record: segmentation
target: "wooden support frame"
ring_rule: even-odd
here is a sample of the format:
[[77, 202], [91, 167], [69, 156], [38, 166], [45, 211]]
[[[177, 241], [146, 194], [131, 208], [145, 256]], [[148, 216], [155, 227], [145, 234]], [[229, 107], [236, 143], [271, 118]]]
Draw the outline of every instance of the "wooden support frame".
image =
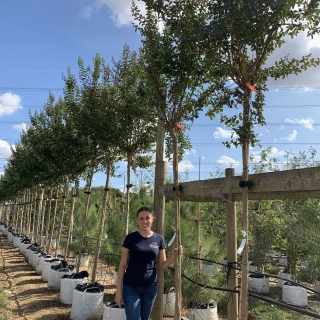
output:
[[[255, 174], [250, 174], [248, 178], [250, 182], [248, 190], [248, 200], [261, 200], [319, 198], [320, 196], [320, 167], [307, 168]], [[234, 176], [234, 169], [226, 169], [226, 178], [220, 178], [186, 182], [180, 183], [180, 201], [203, 202], [226, 202], [227, 226], [227, 262], [237, 262], [236, 244], [237, 234], [235, 201], [242, 201], [242, 189], [239, 184], [243, 180], [242, 176]], [[229, 294], [228, 301], [232, 301], [232, 307], [230, 302], [227, 307], [228, 313], [228, 320], [238, 320], [238, 297], [234, 294]], [[173, 184], [159, 185], [159, 195], [164, 197], [168, 200], [173, 200], [174, 193]], [[229, 279], [227, 286], [228, 288], [233, 289], [237, 286], [237, 281], [232, 283]], [[232, 280], [236, 277], [228, 277]]]

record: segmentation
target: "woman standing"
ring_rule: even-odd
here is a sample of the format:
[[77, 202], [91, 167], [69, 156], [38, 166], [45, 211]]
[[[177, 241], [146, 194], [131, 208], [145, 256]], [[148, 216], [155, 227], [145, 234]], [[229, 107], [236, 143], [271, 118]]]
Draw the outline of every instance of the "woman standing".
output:
[[151, 229], [154, 218], [152, 211], [149, 207], [143, 206], [137, 212], [138, 231], [133, 232], [127, 235], [124, 241], [122, 248], [121, 260], [119, 265], [116, 295], [115, 301], [120, 307], [124, 303], [127, 320], [148, 320], [150, 316], [157, 293], [157, 286], [156, 263], [158, 258], [162, 270], [167, 269], [175, 259], [175, 252], [182, 253], [183, 247], [175, 248], [167, 260], [165, 251], [166, 245], [162, 236], [152, 231]]

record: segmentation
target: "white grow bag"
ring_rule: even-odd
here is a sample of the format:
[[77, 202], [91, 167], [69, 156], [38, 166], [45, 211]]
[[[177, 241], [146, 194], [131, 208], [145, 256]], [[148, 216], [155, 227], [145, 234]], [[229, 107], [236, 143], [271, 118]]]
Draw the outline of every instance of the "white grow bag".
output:
[[218, 271], [217, 266], [215, 265], [207, 264], [203, 264], [202, 267], [202, 273], [203, 273], [214, 276], [215, 275], [217, 275]]
[[44, 261], [42, 273], [42, 279], [44, 282], [48, 282], [49, 278], [49, 274], [51, 267], [52, 266], [56, 265], [60, 263], [60, 260], [54, 261], [56, 259], [50, 259], [46, 261], [46, 258]]
[[287, 261], [287, 256], [283, 255], [279, 257], [279, 265], [282, 266], [286, 267], [288, 262]]
[[12, 245], [13, 240], [13, 236], [12, 232], [8, 232], [7, 234], [7, 238], [10, 244], [11, 243]]
[[265, 294], [269, 293], [269, 277], [268, 277], [261, 275], [251, 274], [253, 275], [249, 275], [248, 279], [248, 283], [249, 289], [255, 292], [261, 293], [265, 293]]
[[19, 248], [20, 242], [21, 244], [22, 237], [20, 236], [14, 236], [13, 239], [13, 246], [17, 248]]
[[40, 256], [41, 256], [41, 252], [33, 252], [32, 267], [35, 268], [36, 268], [37, 262]]
[[[295, 279], [294, 275], [290, 273], [287, 273], [279, 272], [278, 275], [280, 277], [287, 280], [291, 280], [294, 281]], [[282, 288], [283, 282], [285, 282], [285, 280], [279, 279], [278, 280], [278, 287]]]
[[117, 286], [118, 274], [118, 272], [116, 271], [114, 271], [113, 276], [113, 283], [116, 287]]
[[[89, 264], [89, 255], [87, 253], [83, 253], [81, 256], [80, 262], [80, 266], [78, 267], [81, 267], [88, 268]], [[75, 264], [77, 267], [79, 259], [79, 255], [76, 255], [75, 258]]]
[[103, 320], [126, 320], [125, 308], [111, 307], [109, 307], [105, 305], [104, 304]]
[[72, 306], [71, 310], [70, 319], [77, 320], [100, 319], [103, 314], [103, 302], [104, 292], [95, 293], [83, 291], [79, 291], [74, 288], [73, 295]]
[[296, 306], [302, 307], [306, 307], [308, 304], [307, 293], [307, 289], [301, 287], [297, 285], [291, 284], [288, 282], [283, 282], [282, 289], [282, 299], [285, 303]]
[[189, 320], [218, 320], [218, 315], [217, 306], [215, 302], [213, 307], [209, 307], [209, 304], [207, 308], [208, 309], [202, 309], [190, 308], [189, 311]]
[[163, 315], [164, 317], [168, 316], [172, 317], [174, 316], [175, 308], [175, 300], [176, 302], [175, 296], [175, 292], [171, 292], [169, 293], [163, 294], [163, 308], [164, 312]]
[[73, 292], [75, 288], [78, 284], [82, 284], [87, 282], [87, 278], [80, 279], [62, 278], [61, 277], [60, 296], [61, 302], [67, 305], [71, 305], [72, 304], [73, 296]]
[[49, 259], [53, 257], [49, 255], [46, 256], [40, 256], [38, 259], [36, 266], [35, 272], [36, 274], [40, 274], [41, 275], [43, 271], [44, 263], [45, 259]]
[[56, 270], [50, 269], [49, 273], [48, 282], [47, 288], [50, 290], [55, 290], [59, 291], [61, 286], [61, 280], [62, 276], [71, 274], [71, 271], [65, 271], [65, 269], [60, 270]]
[[[320, 292], [320, 281], [319, 280], [315, 280], [314, 285], [314, 290]], [[319, 296], [320, 294], [315, 293], [313, 294]]]

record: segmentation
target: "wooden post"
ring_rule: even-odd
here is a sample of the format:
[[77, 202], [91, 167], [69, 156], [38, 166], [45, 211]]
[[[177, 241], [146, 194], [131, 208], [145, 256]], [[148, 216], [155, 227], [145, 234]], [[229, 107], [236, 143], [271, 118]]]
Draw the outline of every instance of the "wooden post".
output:
[[[231, 191], [227, 196], [226, 209], [226, 220], [227, 224], [226, 226], [227, 248], [227, 263], [233, 263], [237, 262], [237, 230], [236, 207], [235, 202], [232, 197]], [[227, 320], [238, 320], [238, 294], [229, 292], [227, 298], [228, 303], [227, 306]], [[236, 269], [227, 267], [228, 272], [227, 281], [228, 279], [227, 286], [228, 289], [234, 289], [238, 286], [237, 271]], [[234, 177], [234, 168], [229, 168], [225, 170], [226, 178], [230, 177], [230, 178]]]
[[51, 217], [51, 202], [53, 191], [52, 187], [50, 190], [49, 200], [48, 209], [48, 211], [46, 225], [45, 230], [45, 240], [44, 247], [48, 248], [49, 236], [50, 221]]
[[[163, 159], [164, 151], [164, 138], [165, 130], [164, 126], [163, 121], [160, 120], [158, 124], [157, 131], [156, 163], [155, 168], [154, 198], [155, 218], [155, 229], [158, 234], [164, 235], [165, 204], [165, 197], [159, 195], [159, 186], [166, 184], [166, 163]], [[163, 305], [164, 283], [164, 273], [161, 269], [158, 262], [157, 264], [157, 271], [158, 293], [154, 305], [152, 312], [151, 318], [154, 320], [159, 320], [163, 318], [163, 312], [164, 314]]]
[[131, 158], [132, 154], [128, 153], [127, 154], [127, 162], [128, 160], [127, 167], [127, 175], [126, 194], [126, 208], [125, 221], [125, 225], [124, 236], [125, 238], [127, 234], [128, 236], [129, 228], [129, 219], [130, 201], [130, 182], [131, 176], [130, 178], [131, 162]]
[[47, 199], [47, 195], [45, 195], [45, 199], [42, 200], [42, 213], [41, 220], [40, 237], [40, 242], [41, 246], [44, 246], [44, 240], [45, 242], [44, 235], [44, 227], [46, 211], [46, 206], [48, 201]]
[[[58, 190], [56, 190], [55, 200], [54, 205], [53, 219], [52, 223], [50, 236], [49, 239], [49, 243], [48, 241], [46, 250], [49, 254], [50, 250], [52, 241], [54, 233], [56, 216], [58, 200], [57, 201], [58, 194]], [[56, 246], [55, 248], [57, 248]], [[56, 244], [57, 246], [57, 243]]]
[[39, 189], [40, 188], [41, 189], [39, 201], [38, 199], [38, 207], [37, 224], [36, 229], [35, 242], [36, 242], [41, 245], [41, 231], [40, 226], [41, 222], [40, 217], [41, 219], [42, 208], [44, 192], [40, 185]]
[[69, 178], [65, 177], [65, 181], [63, 193], [62, 198], [61, 210], [59, 226], [57, 227], [59, 228], [58, 231], [57, 239], [55, 257], [56, 255], [56, 258], [59, 253], [60, 246], [61, 230], [63, 225], [64, 213], [65, 211], [66, 197], [68, 185], [68, 179]]
[[92, 187], [92, 183], [94, 172], [94, 165], [92, 161], [90, 174], [87, 188], [86, 192], [87, 196], [86, 202], [86, 206], [83, 218], [82, 230], [80, 239], [78, 255], [79, 259], [78, 259], [76, 268], [76, 272], [79, 273], [80, 269], [81, 257], [83, 249], [84, 238], [85, 234], [87, 219], [89, 210], [90, 202], [91, 191]]
[[[248, 186], [247, 184], [249, 176], [248, 174], [249, 168], [249, 139], [246, 135], [241, 142], [242, 144], [242, 161], [243, 165], [242, 182], [244, 184], [242, 187], [242, 232], [243, 240], [246, 240], [242, 253], [241, 277], [240, 304], [240, 320], [247, 320], [248, 316], [248, 263], [249, 265], [248, 256], [248, 201]], [[250, 106], [251, 92], [247, 87], [245, 90], [245, 99], [243, 109], [243, 122], [242, 127], [247, 131], [251, 132], [252, 128], [250, 127], [249, 120], [249, 116]]]
[[[73, 228], [73, 218], [75, 202], [76, 192], [76, 187], [73, 187], [71, 193], [71, 204], [69, 222], [68, 235], [65, 249], [64, 258], [66, 260], [68, 256], [69, 244], [70, 244]], [[79, 259], [80, 261], [80, 256]]]
[[[197, 274], [200, 274], [201, 272], [200, 266], [201, 264], [200, 257], [201, 259], [201, 243], [200, 226], [201, 206], [201, 204], [199, 201], [198, 206], [198, 210], [197, 227], [197, 259], [198, 257], [197, 264]], [[201, 167], [201, 157], [199, 157], [199, 179], [200, 181], [201, 173], [200, 174]]]
[[92, 281], [90, 282], [94, 283], [96, 280], [96, 276], [97, 268], [99, 260], [100, 251], [102, 239], [104, 228], [104, 224], [106, 212], [107, 202], [108, 198], [109, 186], [111, 167], [110, 161], [107, 165], [106, 183], [105, 185], [102, 203], [102, 210], [98, 236], [96, 249], [93, 267], [92, 272]]

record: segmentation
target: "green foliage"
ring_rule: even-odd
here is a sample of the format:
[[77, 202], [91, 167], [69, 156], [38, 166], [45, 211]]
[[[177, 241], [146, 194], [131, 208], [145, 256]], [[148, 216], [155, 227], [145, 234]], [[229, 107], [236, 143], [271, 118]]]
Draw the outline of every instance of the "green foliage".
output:
[[7, 300], [8, 300], [6, 295], [3, 290], [2, 291], [0, 287], [0, 320], [9, 320], [9, 316], [6, 309], [7, 304]]

